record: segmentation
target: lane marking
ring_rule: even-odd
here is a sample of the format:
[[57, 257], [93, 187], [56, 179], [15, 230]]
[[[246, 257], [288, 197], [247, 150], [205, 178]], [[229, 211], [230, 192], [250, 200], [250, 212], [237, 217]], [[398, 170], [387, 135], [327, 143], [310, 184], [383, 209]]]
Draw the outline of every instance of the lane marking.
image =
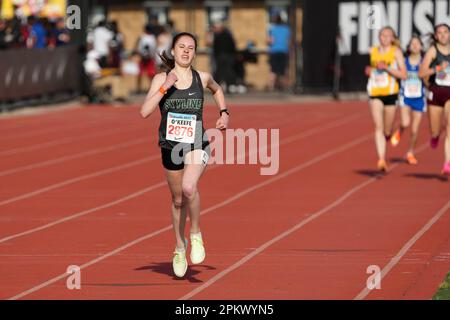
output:
[[[450, 209], [450, 200], [420, 229], [410, 240], [409, 240], [381, 271], [381, 282], [385, 276], [398, 264], [403, 257], [416, 242]], [[366, 286], [353, 300], [364, 300], [371, 291]]]
[[[237, 200], [249, 193], [259, 189], [267, 185], [277, 181], [292, 174], [300, 171], [338, 153], [351, 148], [354, 146], [366, 141], [373, 137], [373, 132], [351, 142], [337, 148], [331, 150], [323, 154], [297, 166], [279, 175], [273, 177], [263, 182], [246, 189], [223, 201], [202, 211], [200, 215], [204, 215], [210, 212]], [[164, 232], [172, 229], [172, 225], [170, 225], [127, 243], [80, 266], [80, 270], [84, 269], [97, 263], [122, 251], [141, 242], [151, 238]], [[20, 293], [8, 299], [9, 300], [17, 300], [65, 278], [68, 274], [64, 273]]]
[[[71, 220], [113, 205], [129, 200], [141, 195], [143, 193], [151, 191], [166, 185], [166, 181], [165, 180], [158, 183], [116, 200], [99, 206], [70, 215], [47, 224], [5, 237], [0, 239], [0, 243], [2, 243], [27, 235], [50, 228], [57, 225]], [[288, 144], [301, 139], [306, 138], [316, 133], [330, 129], [347, 123], [360, 117], [360, 115], [347, 118], [346, 120], [339, 120], [331, 123], [325, 126], [321, 126], [319, 130], [318, 128], [313, 128], [305, 132], [281, 141], [280, 145]], [[49, 190], [39, 189], [31, 193], [19, 196], [20, 197], [29, 197]], [[67, 185], [67, 180], [60, 183], [60, 185], [54, 185], [56, 188], [63, 184]], [[209, 171], [219, 166], [214, 165], [209, 167]], [[13, 202], [13, 199], [5, 200], [9, 203]], [[238, 158], [245, 157], [245, 154], [241, 154]], [[253, 149], [252, 152], [258, 152], [258, 150]], [[43, 189], [52, 187], [51, 185]], [[98, 174], [98, 173], [93, 173], [93, 175]], [[1, 202], [0, 205], [4, 205]]]
[[140, 159], [106, 169], [95, 172], [89, 174], [83, 175], [54, 184], [23, 194], [1, 201], [0, 202], [0, 207], [17, 201], [26, 199], [43, 193], [63, 187], [72, 184], [89, 179], [105, 175], [136, 166], [153, 161], [160, 158], [160, 155], [152, 155], [152, 156]]
[[[354, 187], [330, 204], [314, 213], [291, 228], [268, 241], [256, 249], [222, 271], [214, 276], [203, 284], [180, 298], [178, 300], [185, 300], [190, 299], [206, 289], [224, 277], [250, 260], [275, 243], [283, 239], [301, 228], [305, 225], [321, 216], [330, 210], [338, 206], [358, 191], [379, 180], [377, 178], [373, 177], [361, 183]], [[424, 150], [425, 150], [428, 144], [425, 144], [417, 149], [417, 154]], [[391, 171], [399, 165], [400, 164], [395, 164], [391, 167]]]
[[[118, 133], [122, 133], [136, 130], [136, 128], [130, 128], [130, 126], [126, 126], [118, 129], [106, 130], [99, 132], [94, 134], [90, 133], [83, 135], [78, 135], [75, 137], [71, 137], [59, 139], [37, 144], [21, 147], [0, 152], [0, 156], [8, 156], [15, 155], [31, 151], [40, 150], [44, 149], [49, 147], [62, 145], [82, 140], [96, 138], [113, 134]], [[147, 128], [139, 128], [139, 130], [143, 130]]]
[[142, 138], [127, 142], [101, 148], [96, 148], [95, 150], [91, 150], [57, 158], [37, 163], [15, 168], [3, 171], [0, 171], [0, 177], [7, 176], [16, 173], [34, 169], [41, 168], [61, 163], [68, 161], [109, 152], [129, 147], [148, 142], [148, 138]]

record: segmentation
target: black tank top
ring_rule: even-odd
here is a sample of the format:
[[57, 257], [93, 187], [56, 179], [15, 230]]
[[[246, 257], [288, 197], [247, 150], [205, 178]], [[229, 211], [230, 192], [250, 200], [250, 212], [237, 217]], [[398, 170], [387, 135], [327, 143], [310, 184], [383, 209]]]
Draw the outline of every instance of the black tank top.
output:
[[[160, 101], [159, 106], [161, 114], [161, 120], [159, 128], [159, 147], [167, 149], [172, 149], [180, 143], [183, 149], [187, 148], [191, 150], [203, 148], [209, 144], [208, 140], [205, 134], [203, 123], [203, 111], [204, 95], [203, 88], [200, 76], [196, 70], [192, 69], [192, 81], [191, 86], [187, 89], [178, 89], [174, 86], [171, 87]], [[175, 141], [182, 136], [187, 137], [189, 134], [189, 130], [192, 126], [196, 126], [189, 137], [195, 141], [191, 143]], [[169, 129], [170, 138], [167, 134]]]
[[[436, 57], [432, 62], [431, 61], [430, 68], [434, 68], [438, 65], [440, 65], [445, 61], [447, 61], [450, 65], [450, 54], [446, 55], [442, 54], [439, 50], [437, 46], [438, 45], [435, 45], [436, 53]], [[430, 83], [434, 84], [435, 85], [439, 85], [437, 84], [436, 83], [436, 76], [435, 74], [431, 76], [430, 77]]]

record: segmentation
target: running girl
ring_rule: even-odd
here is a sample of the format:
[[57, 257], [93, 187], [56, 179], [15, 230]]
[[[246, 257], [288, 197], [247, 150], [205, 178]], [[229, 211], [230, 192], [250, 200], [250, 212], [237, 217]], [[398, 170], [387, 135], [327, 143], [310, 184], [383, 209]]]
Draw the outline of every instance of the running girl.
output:
[[399, 86], [398, 79], [406, 79], [406, 70], [403, 55], [397, 44], [398, 41], [394, 30], [390, 27], [383, 27], [379, 33], [380, 46], [371, 48], [370, 53], [370, 66], [366, 67], [366, 74], [369, 78], [367, 88], [369, 96], [369, 103], [375, 127], [375, 143], [378, 156], [378, 161], [377, 166], [380, 171], [387, 171], [386, 152], [386, 146], [391, 137], [395, 118], [396, 107], [399, 90]]
[[428, 98], [431, 135], [430, 145], [433, 149], [437, 148], [442, 127], [442, 117], [447, 125], [445, 145], [445, 162], [442, 170], [442, 174], [450, 175], [450, 83], [450, 27], [446, 24], [438, 24], [434, 30], [434, 45], [427, 51], [420, 69], [419, 76], [424, 77], [430, 77], [429, 95]]
[[408, 45], [405, 62], [407, 73], [407, 79], [402, 81], [400, 93], [400, 111], [401, 121], [400, 128], [394, 134], [391, 139], [391, 143], [394, 147], [400, 142], [400, 138], [406, 128], [407, 129], [411, 123], [411, 136], [409, 148], [406, 157], [406, 161], [412, 165], [416, 165], [418, 162], [414, 154], [414, 149], [417, 142], [419, 128], [423, 113], [426, 112], [426, 108], [425, 89], [423, 81], [419, 77], [419, 68], [422, 61], [422, 54], [423, 44], [419, 36], [413, 36]]
[[223, 130], [227, 128], [228, 122], [228, 114], [222, 89], [208, 73], [194, 70], [192, 66], [197, 47], [197, 40], [192, 34], [183, 32], [175, 36], [171, 48], [171, 58], [166, 51], [161, 55], [161, 59], [170, 71], [157, 74], [152, 82], [148, 95], [141, 109], [141, 114], [145, 119], [159, 106], [161, 117], [159, 132], [159, 144], [162, 154], [162, 161], [172, 198], [172, 219], [176, 242], [176, 246], [173, 258], [173, 269], [176, 277], [183, 277], [187, 270], [188, 265], [186, 257], [187, 243], [185, 236], [185, 226], [187, 214], [189, 214], [191, 223], [190, 232], [191, 248], [190, 259], [193, 264], [202, 263], [205, 257], [205, 250], [199, 225], [200, 213], [200, 198], [197, 186], [199, 180], [206, 167], [209, 156], [209, 143], [204, 130], [202, 118], [203, 112], [203, 97], [204, 87], [212, 91], [214, 99], [220, 109], [219, 118], [216, 123], [216, 128]]

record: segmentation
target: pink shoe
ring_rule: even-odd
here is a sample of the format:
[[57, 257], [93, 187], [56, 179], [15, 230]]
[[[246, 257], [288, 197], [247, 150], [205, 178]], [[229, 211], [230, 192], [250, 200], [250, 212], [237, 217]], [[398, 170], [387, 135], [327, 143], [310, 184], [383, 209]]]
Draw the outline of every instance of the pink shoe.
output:
[[443, 168], [442, 170], [442, 174], [445, 175], [450, 175], [450, 162], [446, 162], [448, 163], [445, 163]]

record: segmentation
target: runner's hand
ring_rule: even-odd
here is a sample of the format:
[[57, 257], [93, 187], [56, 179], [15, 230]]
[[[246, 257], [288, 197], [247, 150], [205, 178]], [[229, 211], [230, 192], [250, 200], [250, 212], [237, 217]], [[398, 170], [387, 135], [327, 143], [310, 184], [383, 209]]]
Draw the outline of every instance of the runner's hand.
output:
[[382, 70], [387, 70], [388, 66], [385, 62], [379, 62], [377, 65], [377, 69]]
[[178, 78], [174, 71], [172, 70], [167, 76], [165, 81], [163, 85], [163, 87], [167, 90], [171, 88], [178, 80]]
[[224, 130], [227, 129], [228, 125], [229, 117], [226, 113], [223, 113], [221, 117], [217, 120], [216, 125], [216, 129]]

